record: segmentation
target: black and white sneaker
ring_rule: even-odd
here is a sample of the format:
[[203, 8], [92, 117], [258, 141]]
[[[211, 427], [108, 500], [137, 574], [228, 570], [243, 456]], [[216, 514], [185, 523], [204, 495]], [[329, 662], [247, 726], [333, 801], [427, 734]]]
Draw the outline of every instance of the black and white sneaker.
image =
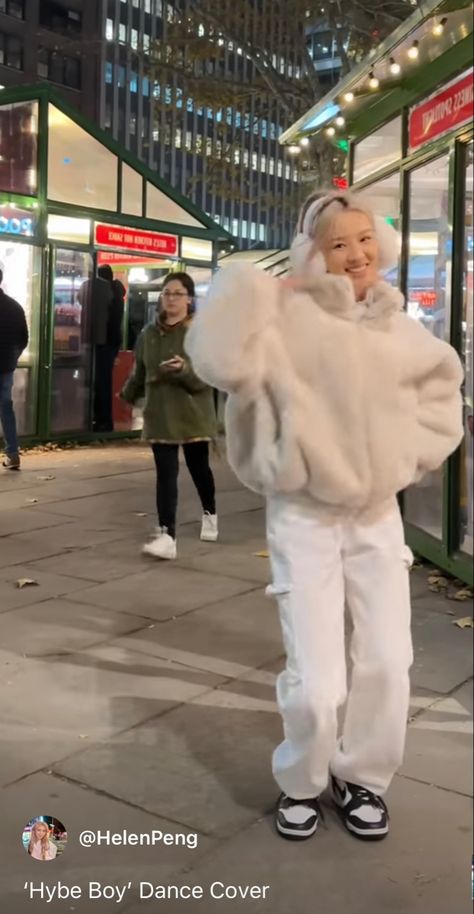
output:
[[358, 838], [369, 840], [378, 840], [384, 838], [389, 832], [389, 815], [385, 803], [381, 797], [358, 785], [343, 781], [332, 776], [332, 789], [335, 802], [340, 809], [345, 827]]
[[286, 838], [302, 840], [311, 837], [315, 832], [318, 826], [320, 818], [323, 818], [318, 797], [300, 800], [293, 799], [282, 793], [277, 804], [276, 817], [276, 827], [278, 832]]

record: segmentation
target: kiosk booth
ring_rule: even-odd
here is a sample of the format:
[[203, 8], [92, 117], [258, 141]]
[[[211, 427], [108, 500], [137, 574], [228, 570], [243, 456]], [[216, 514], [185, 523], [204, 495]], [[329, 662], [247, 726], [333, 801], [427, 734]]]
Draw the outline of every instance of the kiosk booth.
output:
[[[31, 340], [15, 375], [14, 398], [21, 442], [93, 439], [94, 369], [94, 296], [84, 295], [85, 285], [102, 264], [109, 264], [126, 289], [122, 344], [113, 370], [113, 388], [116, 393], [132, 368], [134, 343], [144, 324], [153, 317], [164, 276], [171, 270], [185, 269], [192, 274], [198, 289], [207, 285], [219, 253], [233, 242], [232, 236], [158, 177], [101, 130], [78, 114], [52, 89], [44, 85], [0, 92], [0, 267], [4, 273], [3, 289], [25, 308]], [[129, 435], [141, 429], [140, 414], [113, 396], [113, 435]]]
[[473, 134], [472, 5], [464, 0], [428, 0], [395, 32], [280, 138], [282, 143], [291, 144], [294, 155], [315, 137], [348, 152], [347, 183], [355, 190], [365, 191], [376, 211], [399, 228], [403, 240], [399, 268], [386, 277], [405, 292], [408, 313], [437, 336], [453, 343], [465, 366], [464, 399], [465, 438], [461, 446], [444, 467], [404, 493], [403, 508], [407, 540], [415, 551], [471, 584], [473, 579], [473, 178]]

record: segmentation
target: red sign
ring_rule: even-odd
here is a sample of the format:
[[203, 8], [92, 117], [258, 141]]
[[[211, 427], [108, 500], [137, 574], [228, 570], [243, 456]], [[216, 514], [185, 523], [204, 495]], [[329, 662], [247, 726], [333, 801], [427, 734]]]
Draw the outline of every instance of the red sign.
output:
[[99, 251], [97, 255], [97, 261], [98, 265], [107, 264], [115, 264], [137, 266], [151, 265], [157, 267], [160, 263], [167, 264], [168, 262], [165, 257], [163, 260], [151, 257], [147, 254], [133, 254], [105, 251]]
[[177, 236], [152, 232], [133, 228], [103, 224], [95, 224], [95, 241], [97, 245], [144, 253], [151, 253], [159, 255], [176, 255], [178, 251], [178, 241]]
[[333, 177], [332, 180], [333, 185], [340, 190], [344, 190], [348, 189], [349, 184], [347, 179], [343, 177]]
[[412, 150], [452, 129], [470, 121], [473, 117], [473, 75], [472, 70], [468, 75], [454, 81], [442, 91], [437, 93], [429, 99], [416, 107], [410, 112], [409, 125], [409, 145]]

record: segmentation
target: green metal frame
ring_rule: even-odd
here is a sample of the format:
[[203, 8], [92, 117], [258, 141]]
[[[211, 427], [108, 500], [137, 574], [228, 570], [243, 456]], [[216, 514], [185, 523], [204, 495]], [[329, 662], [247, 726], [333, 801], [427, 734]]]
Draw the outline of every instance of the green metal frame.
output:
[[[473, 126], [464, 125], [412, 153], [405, 154], [402, 160], [353, 185], [354, 190], [367, 188], [400, 171], [400, 199], [402, 242], [400, 286], [405, 295], [407, 291], [408, 265], [408, 241], [410, 218], [410, 175], [414, 170], [446, 154], [450, 156], [448, 190], [449, 221], [452, 226], [452, 257], [451, 284], [448, 294], [446, 320], [451, 343], [462, 356], [461, 326], [463, 301], [463, 292], [460, 280], [464, 269], [464, 168], [467, 144], [473, 137]], [[442, 539], [438, 540], [428, 533], [405, 521], [407, 542], [414, 551], [470, 584], [474, 585], [474, 569], [472, 557], [460, 551], [460, 507], [461, 447], [445, 463], [443, 470], [442, 497]], [[407, 151], [408, 108], [402, 109], [403, 151]], [[382, 126], [382, 121], [375, 123], [367, 118], [365, 123], [372, 132]], [[383, 112], [383, 124], [392, 118], [393, 111], [388, 118], [386, 107]], [[353, 144], [351, 144], [350, 159], [351, 174], [353, 170]], [[444, 78], [447, 81], [457, 74], [448, 71]], [[429, 94], [437, 85], [427, 85], [425, 94]], [[357, 138], [362, 132], [357, 129]], [[458, 72], [466, 68], [460, 66]], [[403, 494], [401, 500], [403, 512]]]
[[81, 211], [97, 221], [117, 222], [118, 224], [149, 228], [156, 231], [164, 231], [192, 237], [200, 237], [231, 245], [235, 243], [234, 237], [204, 213], [193, 203], [164, 181], [149, 168], [94, 123], [86, 118], [65, 100], [60, 93], [50, 86], [41, 84], [29, 86], [23, 86], [2, 90], [0, 106], [22, 102], [39, 102], [38, 185], [38, 200], [46, 204], [47, 200], [48, 134], [48, 104], [52, 104], [116, 156], [119, 162], [123, 161], [144, 178], [186, 211], [201, 224], [202, 228], [141, 217], [124, 216], [119, 212], [78, 208], [58, 202], [69, 212]]
[[398, 87], [380, 95], [373, 99], [373, 103], [352, 119], [348, 119], [348, 130], [351, 141], [368, 135], [383, 124], [399, 114], [401, 110], [411, 107], [427, 96], [440, 85], [454, 78], [460, 73], [472, 66], [473, 55], [471, 34], [455, 46], [446, 51], [443, 55], [410, 77], [406, 77]]
[[[73, 432], [53, 435], [51, 431], [51, 411], [54, 323], [54, 291], [53, 284], [55, 249], [61, 247], [86, 253], [95, 258], [97, 251], [93, 237], [93, 222], [99, 222], [141, 228], [178, 235], [180, 245], [182, 236], [212, 241], [212, 261], [197, 264], [202, 267], [216, 268], [218, 250], [234, 246], [235, 240], [232, 235], [216, 223], [196, 206], [171, 187], [103, 131], [68, 104], [54, 88], [42, 84], [2, 90], [0, 106], [25, 102], [38, 103], [38, 127], [37, 166], [38, 183], [36, 196], [27, 196], [0, 190], [0, 199], [21, 206], [31, 205], [32, 201], [36, 202], [37, 227], [34, 237], [7, 236], [12, 242], [37, 246], [41, 253], [41, 261], [39, 338], [37, 348], [38, 369], [35, 390], [37, 426], [36, 434], [22, 437], [22, 446], [28, 446], [51, 440], [62, 442], [133, 438], [139, 437], [139, 432], [114, 432], [98, 435], [92, 432]], [[49, 104], [52, 104], [117, 157], [117, 212], [68, 204], [48, 199]], [[201, 227], [146, 218], [146, 183], [154, 186], [201, 223]], [[48, 213], [85, 218], [91, 220], [91, 233], [87, 244], [48, 239], [47, 224]], [[142, 177], [142, 217], [121, 213], [122, 170], [124, 162]]]

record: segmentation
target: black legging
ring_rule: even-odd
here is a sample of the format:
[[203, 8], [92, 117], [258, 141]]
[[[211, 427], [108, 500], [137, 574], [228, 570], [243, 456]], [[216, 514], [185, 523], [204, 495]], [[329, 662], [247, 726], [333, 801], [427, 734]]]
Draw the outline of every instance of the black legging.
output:
[[[176, 532], [176, 517], [178, 497], [179, 444], [151, 444], [157, 472], [157, 512], [160, 526], [166, 528], [169, 535], [175, 538]], [[187, 466], [201, 501], [203, 511], [212, 514], [216, 514], [215, 495], [215, 486], [213, 474], [209, 464], [209, 442], [191, 442], [183, 445], [183, 449]]]

